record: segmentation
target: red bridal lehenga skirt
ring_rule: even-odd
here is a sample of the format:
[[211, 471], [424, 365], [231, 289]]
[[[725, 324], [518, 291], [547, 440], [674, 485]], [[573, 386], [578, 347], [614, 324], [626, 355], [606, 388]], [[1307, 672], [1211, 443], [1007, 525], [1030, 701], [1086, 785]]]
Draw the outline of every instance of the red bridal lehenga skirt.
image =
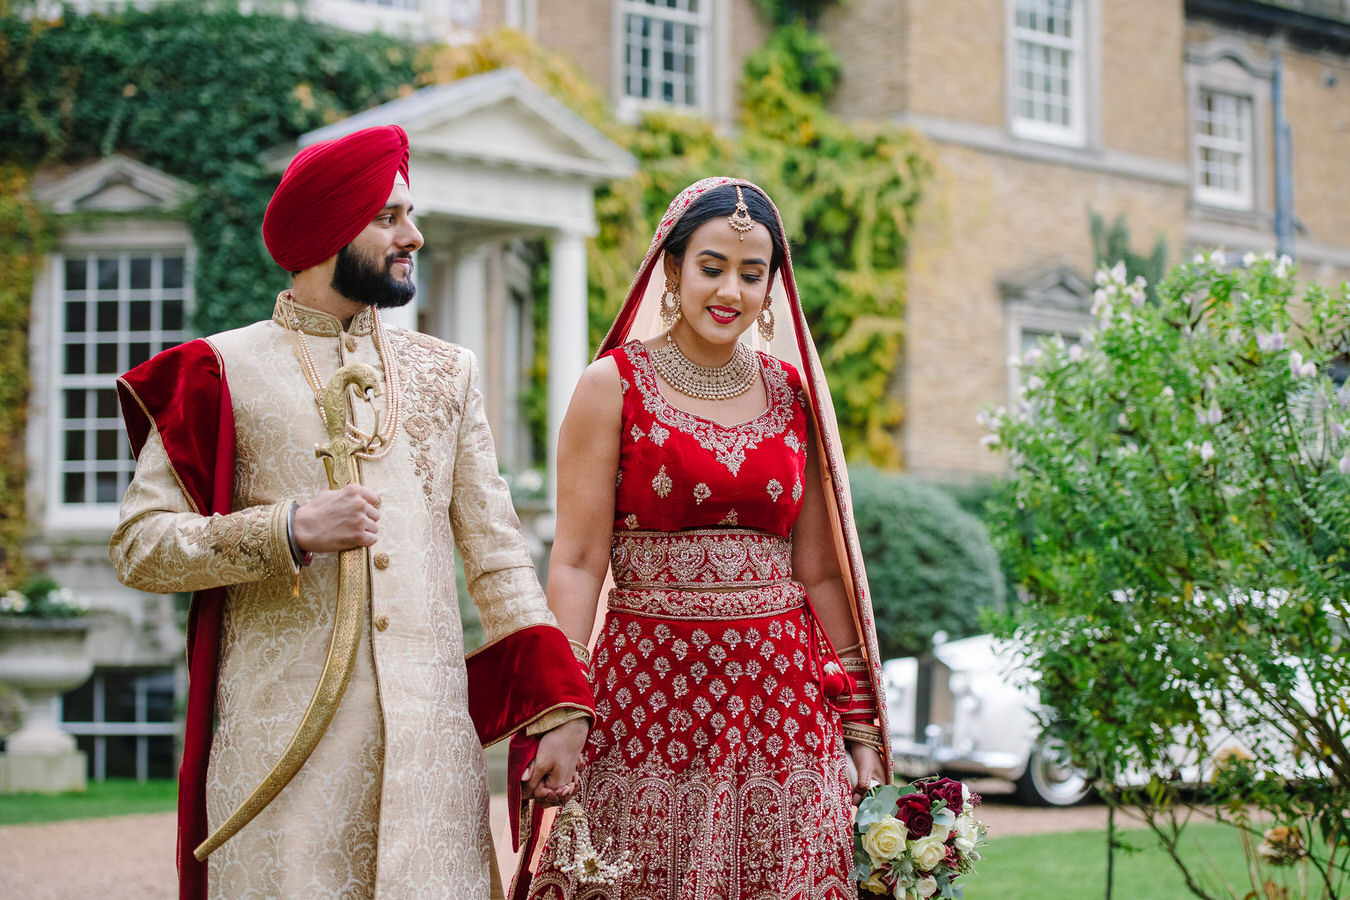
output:
[[610, 593], [606, 623], [592, 659], [597, 718], [584, 755], [579, 796], [589, 820], [593, 845], [610, 861], [626, 852], [634, 870], [617, 884], [582, 885], [555, 867], [550, 847], [545, 848], [529, 897], [545, 900], [856, 900], [857, 890], [848, 879], [852, 867], [851, 808], [838, 715], [821, 703], [817, 639], [801, 585], [789, 579], [789, 544], [779, 536], [728, 529], [707, 529], [697, 532], [616, 534], [613, 558], [617, 588]]

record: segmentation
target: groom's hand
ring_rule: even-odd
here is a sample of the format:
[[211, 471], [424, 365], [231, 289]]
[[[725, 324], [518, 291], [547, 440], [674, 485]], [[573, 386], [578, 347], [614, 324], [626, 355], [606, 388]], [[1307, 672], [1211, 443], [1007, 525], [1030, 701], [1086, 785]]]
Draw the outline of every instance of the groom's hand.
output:
[[324, 490], [297, 509], [294, 522], [294, 536], [300, 549], [306, 552], [331, 552], [372, 545], [377, 541], [380, 497], [367, 487], [359, 484], [350, 484], [338, 490]]
[[563, 723], [541, 735], [537, 754], [522, 776], [522, 793], [525, 798], [539, 801], [547, 805], [558, 805], [569, 799], [573, 791], [577, 765], [589, 731], [589, 719], [581, 717]]

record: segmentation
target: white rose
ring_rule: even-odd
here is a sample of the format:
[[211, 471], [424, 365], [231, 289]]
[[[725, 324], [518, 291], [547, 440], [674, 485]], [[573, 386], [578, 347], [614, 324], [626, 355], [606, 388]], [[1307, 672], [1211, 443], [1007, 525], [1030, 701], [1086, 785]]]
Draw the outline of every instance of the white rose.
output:
[[932, 896], [937, 892], [938, 886], [936, 878], [930, 875], [919, 879], [915, 885], [915, 889], [921, 898], [927, 898]]
[[861, 840], [863, 847], [872, 859], [875, 865], [891, 861], [899, 857], [905, 851], [907, 831], [905, 824], [888, 815], [869, 827]]
[[980, 828], [979, 823], [972, 816], [964, 815], [957, 819], [955, 827], [956, 837], [953, 845], [963, 854], [968, 854], [973, 851], [978, 841]]
[[930, 871], [944, 860], [947, 851], [942, 841], [930, 834], [910, 843], [910, 853], [919, 869], [926, 871]]
[[935, 820], [931, 830], [930, 835], [939, 841], [945, 843], [951, 833], [952, 827], [944, 823], [939, 822]]

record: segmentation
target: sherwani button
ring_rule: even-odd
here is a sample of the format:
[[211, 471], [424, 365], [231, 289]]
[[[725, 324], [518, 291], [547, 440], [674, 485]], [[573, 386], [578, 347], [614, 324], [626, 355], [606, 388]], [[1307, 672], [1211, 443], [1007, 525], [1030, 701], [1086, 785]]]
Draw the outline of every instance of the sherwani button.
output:
[[391, 562], [391, 559], [388, 553], [382, 551], [374, 554], [373, 559], [373, 563], [376, 568], [382, 570], [388, 568]]
[[387, 629], [389, 625], [389, 616], [382, 614], [377, 616], [374, 622], [375, 628], [381, 632]]
[[354, 336], [348, 335], [345, 340], [345, 346], [348, 352], [355, 352], [357, 349], [357, 342]]

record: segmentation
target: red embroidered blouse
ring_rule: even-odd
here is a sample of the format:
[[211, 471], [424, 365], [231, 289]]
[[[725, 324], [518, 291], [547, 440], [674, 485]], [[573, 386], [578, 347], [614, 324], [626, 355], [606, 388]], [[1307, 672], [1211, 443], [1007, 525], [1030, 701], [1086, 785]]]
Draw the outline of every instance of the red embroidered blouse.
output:
[[623, 394], [621, 443], [614, 530], [674, 531], [721, 526], [751, 528], [788, 537], [799, 514], [804, 489], [807, 433], [799, 372], [789, 364], [763, 353], [757, 353], [768, 399], [767, 410], [747, 422], [728, 427], [674, 407], [662, 396], [646, 346], [636, 339], [610, 352], [619, 369]]

